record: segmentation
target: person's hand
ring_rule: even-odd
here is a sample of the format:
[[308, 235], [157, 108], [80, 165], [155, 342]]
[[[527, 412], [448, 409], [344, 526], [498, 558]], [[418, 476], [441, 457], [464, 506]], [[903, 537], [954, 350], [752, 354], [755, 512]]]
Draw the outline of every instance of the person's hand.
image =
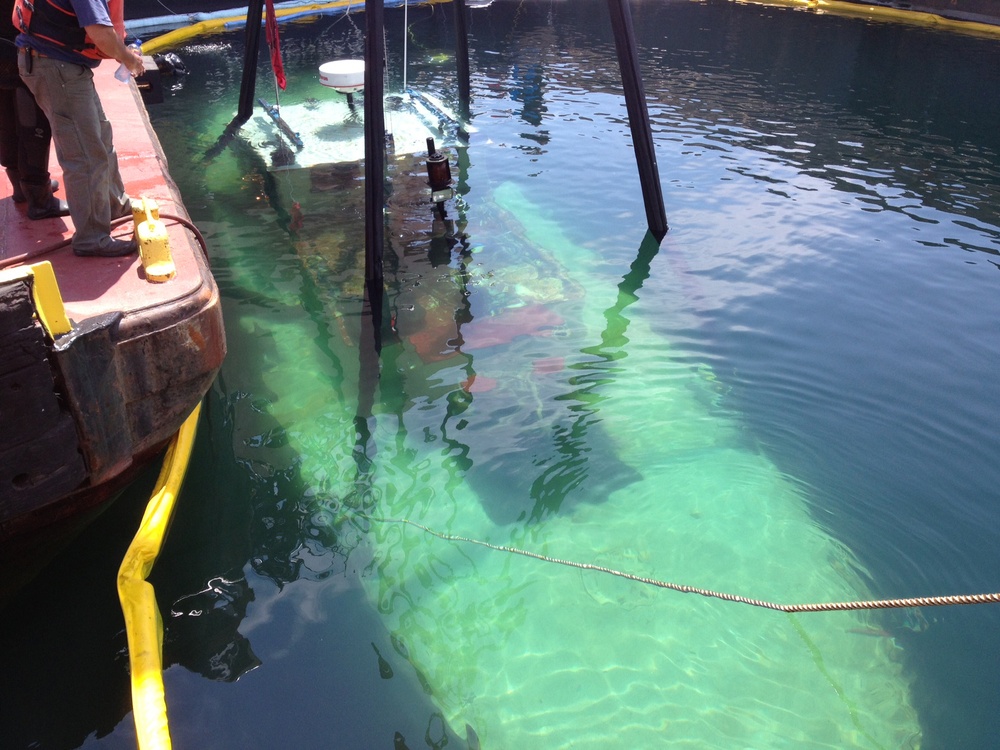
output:
[[134, 49], [128, 49], [113, 27], [101, 25], [89, 25], [84, 27], [85, 31], [97, 48], [109, 58], [113, 59], [117, 62], [123, 63], [133, 76], [139, 76], [145, 71], [141, 56]]
[[141, 76], [144, 72], [144, 66], [141, 55], [135, 50], [131, 48], [127, 48], [128, 56], [124, 59], [120, 61], [126, 65], [133, 77]]

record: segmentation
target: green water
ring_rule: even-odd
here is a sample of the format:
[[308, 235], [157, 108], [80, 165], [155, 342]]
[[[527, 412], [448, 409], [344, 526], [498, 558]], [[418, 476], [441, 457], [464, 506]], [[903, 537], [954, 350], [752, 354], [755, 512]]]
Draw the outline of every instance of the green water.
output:
[[[460, 229], [436, 227], [419, 188], [420, 163], [402, 159], [394, 168], [389, 210], [389, 297], [395, 331], [382, 353], [378, 382], [363, 357], [359, 264], [362, 170], [350, 167], [267, 174], [253, 162], [274, 144], [238, 145], [206, 169], [214, 207], [227, 206], [226, 183], [261, 205], [251, 216], [258, 228], [274, 222], [288, 234], [226, 225], [216, 242], [266, 250], [275, 268], [262, 276], [258, 250], [226, 257], [224, 283], [271, 300], [229, 319], [267, 352], [246, 380], [268, 394], [263, 409], [279, 428], [261, 438], [290, 449], [300, 493], [289, 498], [309, 527], [293, 554], [300, 578], [343, 576], [358, 581], [387, 630], [394, 649], [377, 653], [407, 666], [455, 736], [471, 730], [485, 747], [577, 747], [730, 746], [901, 747], [920, 745], [921, 728], [899, 638], [889, 637], [882, 618], [856, 614], [791, 616], [666, 592], [602, 575], [445, 540], [379, 518], [409, 519], [445, 533], [677, 582], [773, 601], [833, 601], [871, 598], [870, 571], [816, 520], [807, 485], [772, 462], [728, 403], [729, 388], [709, 364], [675, 348], [664, 328], [684, 329], [699, 279], [662, 260], [646, 240], [634, 197], [605, 220], [597, 216], [632, 167], [620, 158], [604, 177], [601, 149], [582, 150], [550, 134], [617, 105], [606, 93], [573, 89], [547, 100], [532, 90], [540, 72], [513, 68], [524, 88], [480, 86], [478, 102], [501, 126], [481, 116], [461, 161], [460, 200], [449, 207]], [[646, 293], [642, 284], [650, 274], [681, 292], [666, 299]], [[539, 124], [538, 134], [513, 146], [507, 122]], [[413, 77], [433, 87], [446, 72], [424, 65]], [[241, 181], [211, 173], [232, 164]]]
[[[291, 502], [310, 528], [296, 552], [297, 562], [318, 579], [342, 563], [359, 582], [392, 638], [395, 660], [404, 659], [454, 734], [473, 732], [484, 747], [651, 747], [665, 741], [693, 746], [770, 745], [898, 747], [916, 743], [920, 731], [895, 641], [858, 635], [870, 627], [868, 618], [854, 614], [802, 618], [675, 594], [601, 575], [447, 541], [378, 518], [409, 519], [442, 532], [696, 586], [778, 601], [837, 601], [870, 597], [862, 571], [848, 550], [815, 525], [801, 488], [761, 453], [721, 405], [726, 389], [707, 365], [677, 361], [667, 340], [651, 327], [663, 308], [641, 292], [657, 249], [634, 218], [616, 223], [639, 241], [631, 271], [620, 265], [617, 279], [599, 249], [574, 242], [549, 205], [531, 197], [513, 180], [475, 182], [478, 160], [474, 138], [457, 217], [465, 229], [452, 236], [447, 263], [434, 264], [435, 221], [418, 189], [421, 165], [405, 158], [394, 165], [388, 227], [392, 247], [390, 295], [396, 334], [382, 352], [378, 382], [364, 365], [359, 266], [343, 256], [359, 247], [357, 168], [317, 168], [219, 181], [225, 158], [206, 168], [214, 206], [232, 212], [249, 182], [271, 201], [247, 216], [258, 228], [227, 224], [212, 235], [213, 244], [246, 248], [227, 257], [219, 273], [226, 287], [263, 297], [227, 322], [266, 346], [243, 379], [269, 394], [261, 407], [279, 428], [254, 438], [253, 445], [285, 444], [293, 454], [301, 494], [274, 499], [279, 505]], [[261, 225], [276, 222], [293, 202], [304, 218], [285, 235], [270, 228], [267, 241], [254, 240]], [[236, 144], [232, 163], [254, 158], [248, 144]]]
[[[425, 533], [402, 518], [448, 534], [691, 586], [784, 603], [996, 591], [998, 442], [993, 415], [1000, 213], [1000, 143], [996, 131], [997, 42], [788, 10], [724, 3], [635, 3], [636, 26], [671, 231], [659, 247], [645, 235], [642, 202], [602, 3], [499, 2], [471, 13], [473, 117], [468, 147], [449, 149], [458, 192], [443, 223], [429, 210], [420, 160], [392, 160], [386, 225], [388, 320], [381, 357], [374, 358], [361, 298], [364, 170], [359, 164], [270, 171], [280, 138], [262, 122], [207, 159], [235, 108], [242, 48], [237, 33], [207, 38], [178, 51], [193, 73], [150, 113], [190, 212], [207, 238], [223, 297], [231, 352], [204, 411], [197, 452], [166, 550], [153, 573], [166, 624], [167, 694], [175, 746], [569, 748], [990, 747], [999, 688], [995, 607], [790, 615], [669, 590]], [[4, 630], [8, 656], [0, 712], [16, 747], [130, 747], [132, 740], [119, 616], [109, 582], [144, 500], [141, 486], [80, 540], [59, 569], [27, 594]], [[284, 29], [288, 111], [339, 122], [345, 106], [315, 81], [319, 63], [361, 52], [360, 18], [327, 18]], [[411, 10], [410, 83], [454, 102], [451, 16], [442, 8]], [[400, 83], [402, 13], [388, 13], [390, 88]], [[48, 692], [63, 710], [57, 720], [28, 696]], [[272, 95], [262, 61], [259, 95]]]
[[[664, 740], [718, 747], [746, 738], [765, 746], [786, 741], [817, 747], [899, 747], [920, 733], [894, 641], [852, 633], [870, 627], [866, 618], [851, 614], [802, 618], [677, 595], [612, 578], [443, 541], [408, 527], [371, 522], [357, 514], [410, 519], [442, 531], [672, 581], [779, 601], [851, 600], [869, 596], [851, 554], [816, 526], [799, 487], [746, 441], [734, 419], [716, 406], [722, 388], [708, 368], [680, 364], [644, 318], [640, 289], [628, 294], [569, 270], [595, 254], [576, 244], [514, 185], [503, 182], [491, 195], [494, 220], [504, 223], [505, 241], [550, 258], [549, 272], [562, 277], [572, 299], [550, 299], [547, 305], [563, 314], [558, 331], [427, 364], [405, 340], [386, 349], [366, 437], [357, 434], [359, 352], [326, 317], [294, 315], [295, 300], [230, 266], [227, 283], [268, 291], [288, 311], [264, 308], [229, 321], [269, 344], [250, 379], [271, 394], [265, 408], [294, 454], [304, 493], [295, 502], [317, 538], [303, 538], [298, 561], [319, 578], [343, 551], [398, 647], [453, 730], [461, 734], [468, 723], [485, 747], [650, 747]], [[358, 310], [328, 286], [319, 292], [322, 311], [344, 303], [349, 327]], [[491, 378], [490, 388], [463, 390], [474, 364], [477, 383]], [[457, 288], [453, 270], [442, 270], [438, 286]], [[656, 248], [647, 242], [639, 260], [648, 262]]]

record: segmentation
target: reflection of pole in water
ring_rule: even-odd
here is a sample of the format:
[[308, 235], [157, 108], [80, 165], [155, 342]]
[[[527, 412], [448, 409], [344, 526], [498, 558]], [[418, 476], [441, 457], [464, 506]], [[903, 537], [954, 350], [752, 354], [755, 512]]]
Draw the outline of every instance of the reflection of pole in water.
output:
[[[637, 301], [639, 289], [650, 274], [652, 260], [659, 251], [659, 240], [648, 230], [628, 271], [618, 286], [619, 292], [615, 303], [604, 312], [606, 323], [598, 344], [580, 350], [595, 359], [568, 366], [572, 370], [585, 372], [573, 375], [570, 381], [574, 386], [583, 386], [555, 399], [576, 401], [580, 406], [572, 409], [574, 417], [569, 427], [555, 430], [554, 441], [560, 460], [546, 471], [548, 476], [575, 477], [577, 481], [569, 483], [555, 498], [539, 498], [531, 516], [536, 519], [546, 510], [555, 510], [561, 505], [564, 495], [587, 478], [597, 482], [603, 478], [592, 473], [589, 467], [591, 455], [596, 461], [606, 457], [599, 454], [593, 436], [587, 437], [591, 427], [601, 428], [601, 420], [595, 417], [599, 412], [601, 399], [595, 392], [600, 385], [614, 378], [614, 373], [627, 353], [623, 350], [629, 339], [625, 335], [630, 321], [624, 314], [626, 308]], [[602, 477], [613, 482], [628, 480], [630, 472], [624, 471], [618, 476]], [[533, 484], [543, 487], [546, 474], [542, 474]]]
[[381, 306], [382, 302], [373, 300], [373, 296], [382, 297], [385, 291], [381, 285], [372, 286], [366, 283], [364, 307], [361, 317], [361, 327], [358, 340], [359, 360], [358, 391], [358, 406], [355, 418], [355, 437], [354, 458], [358, 471], [357, 481], [361, 481], [368, 476], [372, 462], [373, 456], [368, 453], [376, 447], [371, 441], [370, 421], [373, 414], [375, 395], [380, 385], [381, 365], [380, 357], [381, 347], [381, 334], [380, 327], [375, 325], [374, 304]]

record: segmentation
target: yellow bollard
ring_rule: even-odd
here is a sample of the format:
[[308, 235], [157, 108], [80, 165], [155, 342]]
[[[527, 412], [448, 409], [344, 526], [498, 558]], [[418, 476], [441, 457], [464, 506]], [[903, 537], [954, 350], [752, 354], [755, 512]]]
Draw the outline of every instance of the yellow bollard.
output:
[[159, 219], [158, 206], [154, 199], [142, 198], [140, 203], [133, 202], [133, 218], [140, 256], [145, 272], [147, 280], [158, 283], [166, 282], [177, 274], [169, 246], [169, 240], [165, 226]]

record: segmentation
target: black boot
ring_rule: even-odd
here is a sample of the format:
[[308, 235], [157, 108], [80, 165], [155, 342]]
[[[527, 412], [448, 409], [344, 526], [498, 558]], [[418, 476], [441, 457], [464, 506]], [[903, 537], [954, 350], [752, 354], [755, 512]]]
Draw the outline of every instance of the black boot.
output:
[[28, 218], [34, 220], [58, 217], [69, 215], [68, 204], [52, 195], [52, 183], [41, 185], [32, 184], [21, 181], [21, 189], [28, 201]]
[[26, 199], [21, 187], [19, 174], [17, 170], [7, 167], [6, 172], [12, 186], [13, 190], [12, 196], [15, 203], [23, 203]]
[[[7, 168], [6, 171], [13, 189], [12, 197], [15, 203], [24, 203], [27, 199], [22, 189], [20, 174], [16, 169]], [[50, 181], [51, 192], [56, 192], [60, 187], [60, 182], [54, 179]]]

